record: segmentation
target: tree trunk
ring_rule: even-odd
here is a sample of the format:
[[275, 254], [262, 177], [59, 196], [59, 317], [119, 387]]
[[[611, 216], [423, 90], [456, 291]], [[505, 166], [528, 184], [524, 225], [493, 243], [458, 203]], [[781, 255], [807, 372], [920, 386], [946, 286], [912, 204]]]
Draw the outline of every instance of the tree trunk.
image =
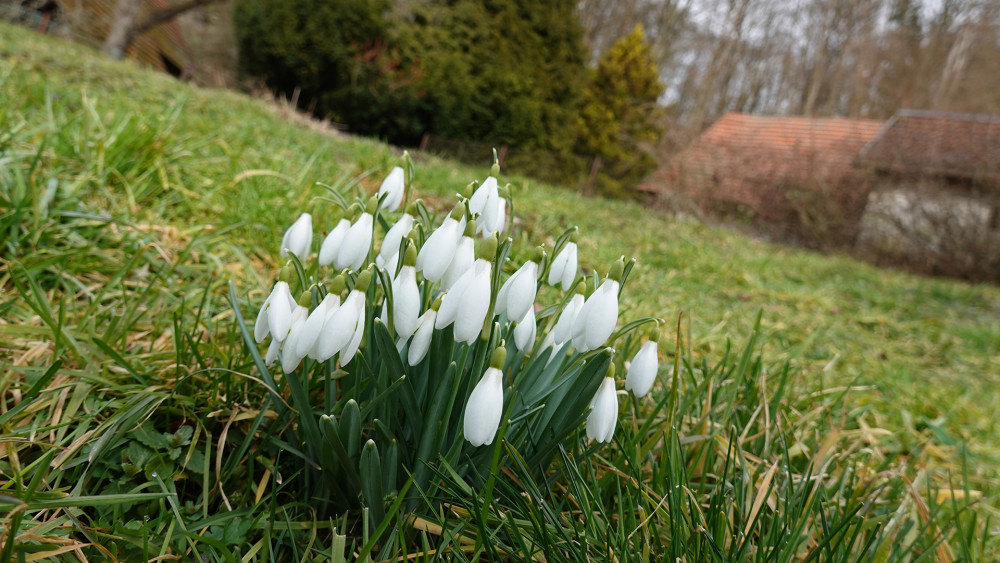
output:
[[108, 55], [116, 59], [121, 59], [134, 40], [149, 29], [168, 22], [187, 11], [219, 1], [220, 0], [187, 0], [165, 8], [150, 11], [142, 21], [137, 23], [137, 17], [142, 0], [117, 0], [113, 15], [110, 29], [103, 48]]
[[124, 58], [125, 53], [132, 41], [132, 32], [139, 9], [140, 0], [117, 0], [113, 14], [110, 29], [103, 48], [108, 55], [115, 59], [120, 59]]

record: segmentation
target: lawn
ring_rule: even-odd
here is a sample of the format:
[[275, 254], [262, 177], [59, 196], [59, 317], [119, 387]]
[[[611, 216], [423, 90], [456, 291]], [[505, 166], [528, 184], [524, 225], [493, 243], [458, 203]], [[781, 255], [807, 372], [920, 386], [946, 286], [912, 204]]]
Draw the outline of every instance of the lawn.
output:
[[[275, 515], [276, 506], [291, 505], [276, 476], [295, 481], [275, 457], [253, 443], [250, 421], [268, 421], [257, 369], [237, 324], [228, 289], [251, 323], [278, 271], [280, 234], [305, 210], [323, 233], [334, 225], [331, 197], [320, 182], [371, 195], [401, 153], [377, 141], [352, 138], [285, 118], [277, 105], [229, 91], [200, 89], [80, 47], [0, 23], [0, 501], [3, 556], [46, 549], [122, 558], [177, 553], [238, 551], [247, 561], [295, 544], [296, 559], [319, 559], [319, 544], [346, 541], [352, 554], [368, 543], [368, 529], [358, 533], [357, 513], [336, 518]], [[763, 243], [723, 229], [663, 216], [643, 204], [599, 199], [518, 177], [500, 177], [512, 185], [514, 262], [524, 262], [535, 243], [553, 244], [568, 227], [578, 226], [582, 267], [603, 274], [621, 254], [638, 260], [623, 295], [623, 316], [664, 318], [660, 347], [665, 367], [678, 361], [680, 399], [667, 401], [670, 378], [662, 376], [654, 409], [632, 405], [635, 427], [674, 419], [664, 405], [687, 405], [691, 428], [701, 427], [697, 414], [724, 417], [769, 404], [781, 437], [772, 441], [766, 415], [742, 416], [734, 434], [722, 423], [719, 436], [739, 437], [750, 451], [758, 432], [766, 438], [753, 455], [810, 471], [825, 468], [829, 490], [856, 491], [828, 496], [829, 505], [877, 507], [871, 527], [856, 525], [878, 556], [903, 561], [924, 554], [938, 561], [996, 556], [1000, 447], [1000, 288], [877, 269], [854, 260]], [[474, 168], [417, 152], [415, 188], [432, 212], [446, 213], [469, 182], [487, 176], [491, 155]], [[795, 512], [772, 505], [770, 462], [743, 466], [747, 490], [718, 501], [738, 505], [732, 538], [753, 526], [766, 497], [772, 524]], [[656, 467], [639, 471], [649, 479], [691, 483], [698, 472], [662, 460], [693, 446], [695, 431], [667, 434], [664, 441], [641, 448]], [[665, 494], [615, 492], [606, 474], [580, 474], [601, 488], [608, 512], [622, 511], [613, 495], [650, 504], [638, 521], [683, 510], [682, 501]], [[823, 553], [843, 531], [816, 523], [817, 532], [787, 559], [858, 557], [861, 545]], [[694, 532], [665, 515], [635, 557], [680, 553], [670, 538]], [[634, 536], [585, 527], [576, 533], [627, 548]], [[394, 539], [398, 547], [448, 536], [409, 521], [424, 539]], [[735, 539], [718, 551], [750, 560], [766, 551], [741, 551]], [[700, 509], [718, 508], [715, 492], [690, 486], [704, 495]], [[132, 443], [153, 457], [140, 464], [127, 456]], [[681, 357], [675, 355], [677, 317], [681, 316]], [[155, 468], [181, 468], [166, 481]], [[616, 449], [607, 460], [634, 460]], [[773, 491], [777, 503], [798, 493]], [[750, 533], [767, 546], [768, 531]]]

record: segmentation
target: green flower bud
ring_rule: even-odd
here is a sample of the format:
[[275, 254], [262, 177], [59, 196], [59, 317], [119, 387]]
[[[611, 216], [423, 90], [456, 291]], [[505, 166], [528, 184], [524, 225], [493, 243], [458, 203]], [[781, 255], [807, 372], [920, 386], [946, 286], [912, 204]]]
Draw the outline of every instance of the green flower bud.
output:
[[278, 279], [291, 285], [297, 278], [296, 271], [294, 264], [290, 259], [279, 271]]
[[615, 372], [616, 371], [615, 364], [611, 361], [607, 370], [605, 377], [612, 378], [614, 378]]
[[506, 358], [506, 351], [505, 346], [503, 342], [501, 342], [491, 355], [490, 366], [497, 369], [502, 369], [504, 365]]
[[403, 265], [408, 266], [415, 267], [417, 254], [416, 244], [411, 240], [410, 240], [406, 247], [404, 254], [403, 261]]
[[624, 273], [624, 255], [617, 260], [611, 268], [608, 274], [608, 278], [618, 282], [621, 282], [622, 277]]
[[482, 241], [477, 253], [477, 258], [483, 259], [488, 261], [492, 261], [496, 254], [498, 243], [497, 234], [495, 233], [488, 238]]
[[300, 295], [297, 301], [297, 304], [303, 307], [310, 307], [312, 304], [312, 294], [310, 290], [306, 290]]
[[500, 172], [499, 160], [497, 151], [494, 147], [493, 152], [493, 164], [490, 171], [490, 175], [494, 177], [498, 177]]
[[544, 249], [544, 245], [539, 245], [532, 252], [530, 260], [536, 263], [536, 264], [540, 264], [546, 254]]
[[459, 202], [455, 207], [450, 214], [450, 216], [453, 220], [459, 221], [465, 216], [466, 212], [466, 207], [464, 202]]
[[477, 224], [475, 219], [471, 219], [467, 221], [466, 226], [464, 230], [463, 236], [471, 238], [474, 238], [476, 232]]
[[340, 295], [346, 288], [346, 279], [343, 274], [339, 274], [327, 285], [329, 293], [336, 295]]
[[361, 272], [358, 276], [355, 282], [354, 289], [363, 292], [367, 291], [372, 279], [372, 273], [370, 268]]
[[365, 212], [372, 215], [376, 212], [378, 205], [378, 196], [371, 196], [368, 201], [365, 208]]

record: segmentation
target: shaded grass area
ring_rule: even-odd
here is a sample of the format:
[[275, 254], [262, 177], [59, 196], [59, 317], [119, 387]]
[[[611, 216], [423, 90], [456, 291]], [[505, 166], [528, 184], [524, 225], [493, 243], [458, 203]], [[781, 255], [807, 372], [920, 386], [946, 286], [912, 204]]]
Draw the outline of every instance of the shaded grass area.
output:
[[[178, 547], [216, 549], [253, 538], [260, 554], [289, 543], [315, 556], [334, 525], [351, 531], [351, 523], [325, 521], [282, 484], [296, 481], [274, 464], [280, 455], [257, 446], [252, 422], [278, 416], [258, 409], [261, 395], [222, 289], [231, 278], [245, 302], [259, 304], [271, 279], [280, 233], [302, 211], [311, 211], [325, 229], [335, 223], [318, 182], [365, 175], [359, 186], [372, 191], [396, 157], [390, 148], [372, 141], [330, 137], [287, 123], [265, 104], [227, 91], [195, 90], [130, 65], [111, 63], [77, 47], [4, 26], [0, 38], [0, 242], [4, 256], [0, 273], [0, 427], [4, 428], [0, 472], [10, 479], [1, 494], [24, 500], [39, 510], [55, 510], [63, 493], [91, 498], [39, 525], [38, 536], [74, 527], [93, 531], [72, 541], [111, 545], [101, 533], [127, 537], [131, 546], [116, 557], [154, 556]], [[684, 310], [685, 341], [680, 433], [665, 432], [630, 452], [631, 436], [597, 457], [569, 482], [581, 490], [570, 495], [540, 487], [535, 498], [555, 495], [554, 503], [570, 513], [589, 501], [596, 512], [630, 503], [647, 511], [637, 522], [604, 514], [604, 520], [619, 523], [614, 545], [632, 546], [632, 531], [673, 540], [661, 554], [682, 555], [675, 543], [700, 525], [715, 532], [686, 538], [689, 556], [746, 557], [742, 527], [714, 517], [711, 508], [734, 503], [749, 524], [781, 480], [789, 491], [774, 498], [815, 497], [792, 486], [825, 468], [834, 482], [826, 506], [842, 504], [830, 517], [843, 518], [874, 495], [902, 516], [874, 515], [879, 529], [895, 533], [871, 541], [893, 553], [947, 550], [976, 560], [993, 532], [976, 523], [938, 544], [959, 498], [978, 498], [977, 514], [993, 516], [1000, 458], [996, 414], [1000, 409], [1000, 289], [879, 271], [853, 261], [770, 246], [695, 223], [669, 220], [632, 203], [590, 199], [520, 178], [508, 179], [513, 185], [519, 236], [538, 242], [579, 224], [581, 250], [601, 272], [621, 253], [637, 256], [640, 264], [626, 291], [625, 311], [674, 319]], [[450, 196], [486, 170], [460, 166], [420, 154], [416, 188], [432, 206], [447, 207]], [[764, 364], [736, 369], [729, 342], [747, 340], [759, 310]], [[800, 558], [857, 553], [877, 528], [859, 530], [855, 547], [797, 546], [789, 553]], [[622, 425], [665, 427], [666, 387], [656, 412], [628, 414]], [[494, 537], [494, 550], [525, 549], [506, 544], [525, 531], [523, 522], [493, 521], [510, 536]], [[663, 483], [683, 484], [706, 502], [684, 511], [685, 497], [664, 495]], [[483, 530], [442, 517], [437, 524], [457, 538], [481, 538]], [[668, 505], [691, 516], [688, 527], [659, 516], [641, 527], [642, 520]], [[809, 508], [801, 512], [813, 538], [836, 537]], [[586, 538], [609, 536], [609, 530], [583, 519], [577, 532]], [[728, 473], [740, 472], [732, 490], [707, 487]], [[781, 397], [767, 380], [771, 371], [789, 380]], [[590, 487], [620, 498], [604, 503], [580, 491]], [[646, 467], [633, 476], [603, 472], [611, 466]], [[781, 527], [756, 523], [752, 536], [761, 538]], [[772, 464], [785, 454], [789, 473], [770, 473]], [[784, 415], [784, 426], [765, 416], [762, 404]], [[744, 450], [760, 459], [729, 460]], [[518, 505], [518, 490], [511, 489], [506, 502]], [[938, 521], [922, 510], [945, 510]], [[527, 474], [513, 477], [529, 489]]]

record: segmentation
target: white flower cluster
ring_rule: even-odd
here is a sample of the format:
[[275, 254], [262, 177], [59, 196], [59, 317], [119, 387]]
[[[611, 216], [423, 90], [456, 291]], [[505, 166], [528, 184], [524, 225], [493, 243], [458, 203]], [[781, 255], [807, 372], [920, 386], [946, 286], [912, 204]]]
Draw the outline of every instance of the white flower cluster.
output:
[[[497, 165], [467, 200], [460, 201], [417, 249], [416, 220], [409, 207], [394, 220], [377, 242], [375, 225], [402, 206], [406, 198], [406, 172], [398, 166], [390, 172], [377, 193], [353, 221], [341, 218], [320, 245], [317, 260], [320, 267], [332, 266], [340, 274], [322, 288], [326, 295], [314, 306], [310, 290], [295, 300], [287, 281], [278, 281], [257, 315], [253, 336], [260, 343], [272, 336], [265, 360], [269, 366], [280, 358], [283, 371], [290, 374], [307, 358], [323, 363], [335, 357], [342, 367], [352, 362], [364, 340], [367, 307], [376, 308], [385, 324], [391, 327], [400, 354], [406, 348], [405, 362], [414, 367], [427, 357], [435, 332], [452, 328], [455, 341], [474, 345], [493, 322], [512, 323], [514, 348], [530, 357], [551, 348], [549, 361], [572, 350], [586, 352], [604, 347], [617, 326], [623, 261], [619, 261], [605, 280], [586, 298], [586, 285], [579, 273], [577, 244], [571, 238], [565, 239], [549, 262], [542, 247], [503, 281], [494, 299], [493, 280], [502, 273], [494, 270], [499, 235], [507, 228], [507, 200], [497, 184]], [[464, 437], [475, 446], [492, 444], [499, 427], [503, 405], [505, 347], [495, 349], [489, 366], [466, 401]], [[593, 399], [586, 425], [587, 437], [604, 442], [611, 441], [618, 417], [618, 400], [612, 366]], [[656, 339], [652, 338], [644, 344], [629, 366], [624, 388], [641, 398], [652, 388], [658, 368]], [[539, 345], [535, 301], [541, 278], [564, 292], [573, 292], [553, 323], [547, 323]], [[312, 252], [313, 230], [312, 217], [304, 212], [284, 234], [280, 250], [282, 258], [293, 255], [304, 265]], [[376, 295], [392, 295], [380, 304], [366, 302], [376, 267], [391, 284], [390, 291], [378, 290]], [[349, 277], [355, 281], [347, 292]], [[483, 237], [476, 248], [475, 236]]]

